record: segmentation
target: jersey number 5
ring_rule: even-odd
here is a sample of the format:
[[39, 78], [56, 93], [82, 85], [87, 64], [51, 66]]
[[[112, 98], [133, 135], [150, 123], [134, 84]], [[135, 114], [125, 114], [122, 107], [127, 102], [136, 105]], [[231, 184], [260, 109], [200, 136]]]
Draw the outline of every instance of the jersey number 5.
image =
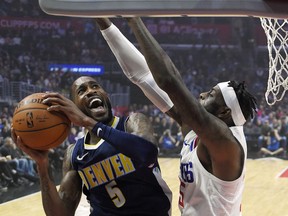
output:
[[114, 204], [117, 208], [119, 208], [123, 206], [125, 204], [126, 200], [123, 194], [117, 185], [116, 181], [113, 181], [111, 182], [105, 186], [106, 190]]

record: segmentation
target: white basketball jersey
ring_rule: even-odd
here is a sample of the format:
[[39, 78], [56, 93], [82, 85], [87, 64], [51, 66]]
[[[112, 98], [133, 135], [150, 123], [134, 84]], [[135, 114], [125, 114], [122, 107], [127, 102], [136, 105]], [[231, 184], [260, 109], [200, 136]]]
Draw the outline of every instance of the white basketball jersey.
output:
[[197, 147], [195, 144], [198, 136], [191, 130], [185, 137], [182, 150], [181, 151], [181, 161], [179, 179], [180, 177], [180, 189], [179, 206], [182, 216], [189, 216], [193, 215], [206, 216], [237, 216], [241, 215], [241, 207], [242, 195], [244, 187], [244, 180], [245, 166], [247, 154], [247, 146], [242, 126], [229, 127], [233, 134], [242, 146], [245, 156], [244, 168], [243, 169], [240, 177], [233, 181], [224, 181], [216, 177], [207, 171], [202, 165], [196, 153]]

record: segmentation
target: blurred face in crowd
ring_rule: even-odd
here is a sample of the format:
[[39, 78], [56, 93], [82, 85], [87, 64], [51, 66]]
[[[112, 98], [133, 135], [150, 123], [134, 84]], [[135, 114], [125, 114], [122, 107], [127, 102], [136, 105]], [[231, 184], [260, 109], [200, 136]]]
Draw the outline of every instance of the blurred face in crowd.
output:
[[6, 137], [4, 141], [4, 145], [6, 145], [8, 147], [12, 148], [16, 148], [16, 145], [13, 141], [11, 137]]

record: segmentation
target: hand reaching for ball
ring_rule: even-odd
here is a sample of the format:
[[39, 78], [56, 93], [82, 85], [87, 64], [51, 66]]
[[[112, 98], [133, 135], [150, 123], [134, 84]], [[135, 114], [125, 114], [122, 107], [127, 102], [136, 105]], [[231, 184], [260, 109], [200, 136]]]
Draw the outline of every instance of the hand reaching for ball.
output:
[[76, 106], [74, 102], [62, 95], [58, 93], [50, 92], [52, 93], [46, 93], [43, 97], [43, 103], [44, 103], [50, 106], [46, 110], [51, 111], [63, 112], [69, 119], [74, 125], [79, 126], [85, 127], [88, 129], [92, 129], [97, 122], [93, 119], [90, 117], [86, 115]]
[[69, 119], [63, 113], [57, 112], [51, 112], [47, 111], [48, 106], [43, 103], [43, 97], [44, 93], [35, 93], [30, 95], [29, 95], [20, 101], [15, 109], [13, 116], [13, 132], [15, 132], [15, 135], [21, 137], [21, 141], [27, 146], [33, 149], [42, 150], [47, 150], [58, 146], [64, 142], [68, 135], [70, 131], [70, 127], [71, 123]]

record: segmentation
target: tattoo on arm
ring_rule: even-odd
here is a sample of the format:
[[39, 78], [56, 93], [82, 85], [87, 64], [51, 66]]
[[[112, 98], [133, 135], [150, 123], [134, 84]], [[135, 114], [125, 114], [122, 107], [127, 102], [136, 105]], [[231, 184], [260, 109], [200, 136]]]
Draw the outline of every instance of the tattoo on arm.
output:
[[126, 123], [126, 128], [127, 132], [141, 137], [153, 143], [153, 144], [157, 144], [156, 139], [153, 134], [154, 134], [154, 130], [152, 125], [148, 117], [141, 113], [133, 113], [129, 118]]

